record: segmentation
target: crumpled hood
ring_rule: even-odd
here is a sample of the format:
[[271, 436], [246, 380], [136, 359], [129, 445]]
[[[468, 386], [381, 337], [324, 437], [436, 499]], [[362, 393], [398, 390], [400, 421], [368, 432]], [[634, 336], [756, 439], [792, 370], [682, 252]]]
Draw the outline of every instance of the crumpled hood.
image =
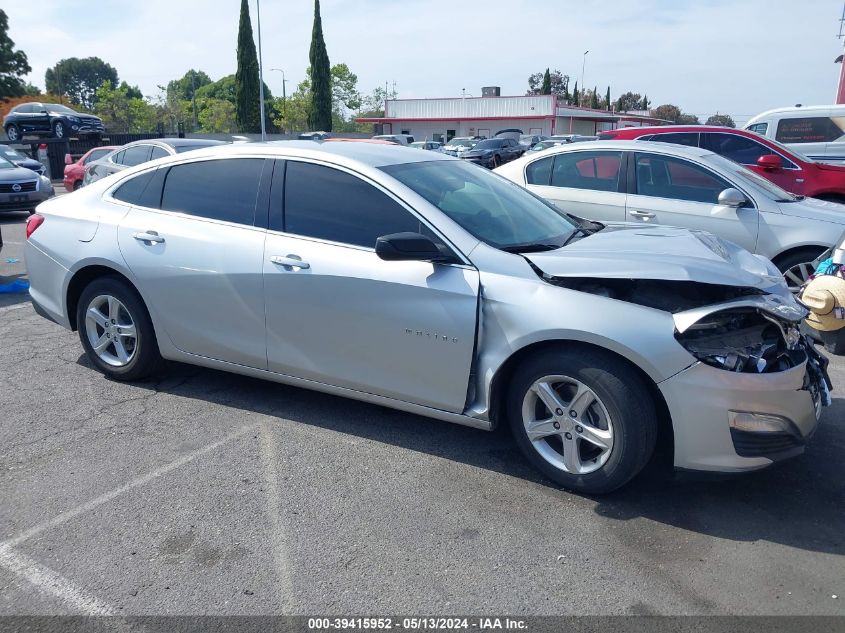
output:
[[599, 232], [578, 240], [563, 248], [553, 251], [523, 254], [527, 259], [544, 273], [556, 277], [611, 279], [647, 279], [681, 281], [693, 281], [710, 284], [754, 288], [782, 294], [786, 287], [783, 278], [771, 262], [764, 258], [756, 256], [735, 244], [705, 232], [657, 225], [643, 225], [627, 223], [612, 223]]

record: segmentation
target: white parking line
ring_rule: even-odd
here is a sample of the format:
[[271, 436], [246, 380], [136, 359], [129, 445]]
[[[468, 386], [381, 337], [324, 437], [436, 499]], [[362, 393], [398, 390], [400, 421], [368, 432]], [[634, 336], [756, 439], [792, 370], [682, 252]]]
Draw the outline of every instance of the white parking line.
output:
[[87, 594], [81, 589], [57, 573], [19, 552], [13, 552], [9, 546], [0, 546], [0, 565], [20, 576], [41, 590], [59, 599], [70, 606], [88, 616], [104, 616], [115, 615], [116, 611], [106, 603], [93, 596]]
[[112, 500], [130, 490], [150, 482], [218, 448], [224, 444], [243, 435], [255, 431], [257, 425], [253, 424], [241, 428], [237, 431], [226, 436], [220, 440], [187, 454], [172, 462], [137, 478], [118, 488], [102, 495], [77, 507], [62, 513], [23, 532], [17, 536], [0, 543], [0, 548], [6, 549], [16, 546], [33, 537], [47, 530], [58, 526]]
[[281, 489], [279, 483], [277, 471], [279, 461], [277, 455], [273, 433], [268, 423], [264, 421], [261, 425], [260, 436], [261, 440], [261, 456], [264, 475], [267, 486], [266, 496], [267, 504], [267, 510], [272, 526], [270, 537], [275, 567], [275, 574], [281, 586], [281, 591], [279, 597], [284, 605], [289, 606], [293, 605], [293, 584], [291, 571], [288, 561], [288, 551], [285, 528], [282, 522], [280, 500]]

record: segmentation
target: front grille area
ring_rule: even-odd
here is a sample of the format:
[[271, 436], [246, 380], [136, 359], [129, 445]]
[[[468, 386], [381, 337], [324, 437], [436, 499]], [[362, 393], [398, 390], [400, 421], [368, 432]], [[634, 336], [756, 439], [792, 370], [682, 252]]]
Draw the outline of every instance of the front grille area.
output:
[[[0, 193], [19, 193], [32, 192], [36, 191], [36, 181], [29, 181], [31, 182], [9, 183], [0, 183]], [[14, 184], [18, 184], [20, 187], [20, 191], [15, 191]]]
[[730, 431], [736, 454], [742, 457], [753, 457], [768, 456], [797, 448], [804, 445], [803, 441], [788, 433], [752, 433], [731, 428]]

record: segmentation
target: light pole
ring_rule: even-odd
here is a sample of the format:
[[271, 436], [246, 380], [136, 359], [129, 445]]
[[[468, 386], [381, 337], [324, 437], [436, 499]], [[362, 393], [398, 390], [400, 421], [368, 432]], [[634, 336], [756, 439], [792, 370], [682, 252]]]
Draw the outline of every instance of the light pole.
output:
[[283, 102], [282, 106], [283, 108], [283, 117], [287, 118], [286, 117], [286, 83], [287, 81], [285, 77], [285, 72], [283, 69], [275, 68], [271, 68], [270, 71], [274, 71], [281, 72], [283, 77], [283, 96], [282, 94]]
[[[588, 50], [584, 52], [583, 56], [582, 65], [581, 88], [582, 93], [584, 93], [585, 89], [584, 82], [584, 75], [586, 59], [587, 54], [591, 51]], [[580, 104], [580, 100], [579, 98], [579, 102]]]
[[264, 82], [263, 79], [263, 62], [262, 49], [261, 30], [260, 7], [260, 0], [256, 0], [257, 10], [258, 40], [259, 66], [259, 80], [260, 102], [261, 134], [261, 140], [266, 141], [265, 116]]

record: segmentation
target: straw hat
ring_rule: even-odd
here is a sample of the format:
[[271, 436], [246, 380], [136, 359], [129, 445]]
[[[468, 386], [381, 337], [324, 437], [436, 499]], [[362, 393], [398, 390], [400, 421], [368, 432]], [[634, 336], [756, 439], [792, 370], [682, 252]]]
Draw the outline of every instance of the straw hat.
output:
[[830, 275], [821, 275], [816, 277], [805, 286], [801, 296], [801, 300], [811, 312], [806, 319], [807, 324], [818, 331], [835, 331], [845, 327], [845, 303], [845, 279]]

